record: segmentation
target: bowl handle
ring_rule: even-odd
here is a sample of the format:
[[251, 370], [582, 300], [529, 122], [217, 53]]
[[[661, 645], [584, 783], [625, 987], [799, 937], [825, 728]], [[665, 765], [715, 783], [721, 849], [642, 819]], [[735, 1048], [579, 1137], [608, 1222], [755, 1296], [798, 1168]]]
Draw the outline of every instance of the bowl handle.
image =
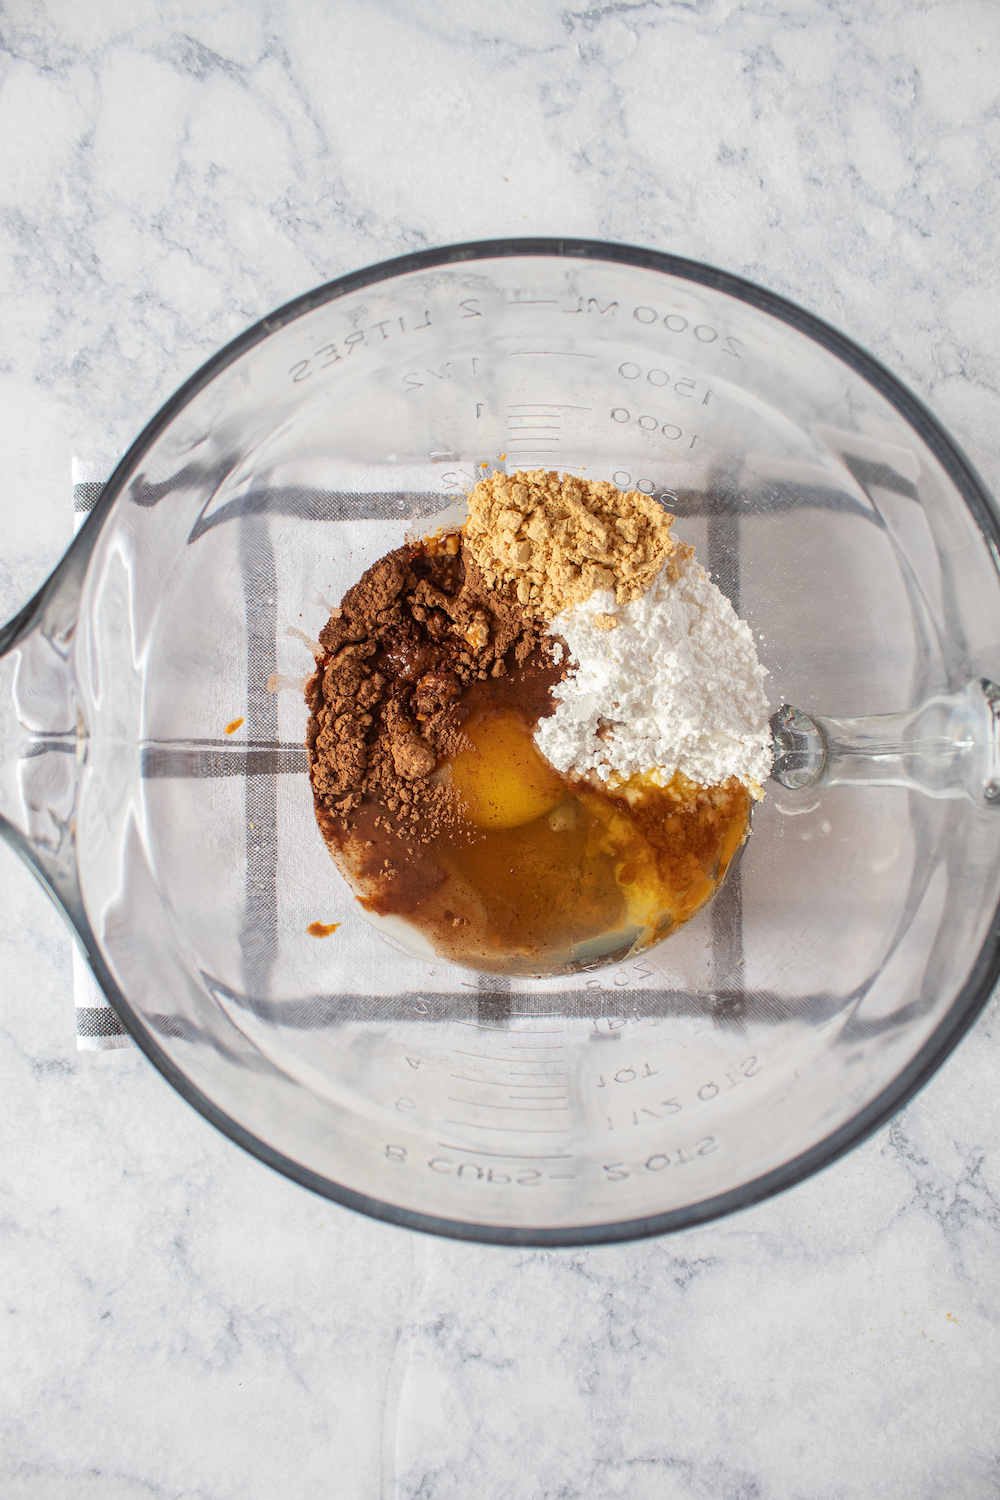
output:
[[93, 539], [81, 533], [35, 597], [0, 630], [0, 834], [17, 850], [74, 923], [80, 911], [75, 851], [75, 812], [80, 773], [85, 759], [87, 736], [76, 689], [73, 652], [83, 579]]
[[792, 790], [852, 784], [901, 786], [938, 799], [966, 798], [983, 807], [1000, 807], [1000, 686], [986, 678], [974, 680], [955, 694], [932, 696], [916, 708], [900, 713], [843, 718], [812, 715], [786, 704], [772, 716], [771, 723], [775, 757], [771, 778]]

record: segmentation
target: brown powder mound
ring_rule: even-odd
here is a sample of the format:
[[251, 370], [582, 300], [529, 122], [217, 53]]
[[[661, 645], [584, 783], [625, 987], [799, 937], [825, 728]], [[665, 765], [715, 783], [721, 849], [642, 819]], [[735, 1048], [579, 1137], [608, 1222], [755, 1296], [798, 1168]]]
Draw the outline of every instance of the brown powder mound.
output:
[[586, 599], [598, 589], [613, 590], [619, 605], [638, 598], [679, 549], [669, 533], [674, 519], [654, 499], [638, 491], [621, 492], [615, 485], [539, 470], [506, 475], [498, 472], [478, 482], [469, 497], [469, 517], [463, 533], [488, 585], [509, 584], [525, 611], [546, 619]]
[[553, 681], [561, 674], [552, 667], [551, 638], [522, 609], [509, 589], [487, 589], [480, 569], [457, 535], [396, 549], [373, 565], [346, 595], [319, 636], [323, 654], [305, 691], [311, 713], [306, 740], [317, 813], [328, 840], [351, 825], [351, 814], [366, 801], [392, 817], [385, 825], [425, 843], [455, 816], [453, 793], [431, 777], [440, 760], [466, 747], [462, 693], [471, 682], [515, 673], [531, 661], [548, 666]]

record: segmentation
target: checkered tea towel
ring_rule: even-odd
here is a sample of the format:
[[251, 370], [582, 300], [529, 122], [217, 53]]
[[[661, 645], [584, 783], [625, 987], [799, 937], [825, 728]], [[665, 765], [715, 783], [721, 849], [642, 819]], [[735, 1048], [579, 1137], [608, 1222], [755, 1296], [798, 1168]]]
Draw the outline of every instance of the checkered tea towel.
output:
[[[326, 1028], [332, 1015], [398, 1019], [410, 1023], [434, 1005], [487, 1028], [551, 1005], [583, 1019], [623, 1013], [637, 1002], [630, 971], [605, 984], [571, 975], [536, 990], [535, 982], [438, 967], [404, 954], [360, 917], [343, 882], [325, 894], [321, 912], [314, 903], [332, 871], [304, 789], [304, 702], [300, 691], [282, 698], [270, 685], [272, 676], [289, 684], [303, 669], [310, 640], [298, 624], [303, 599], [309, 600], [316, 626], [364, 567], [402, 540], [417, 518], [441, 517], [444, 494], [421, 485], [422, 474], [386, 465], [386, 472], [346, 465], [322, 487], [280, 485], [235, 495], [201, 519], [201, 532], [239, 520], [238, 549], [246, 609], [246, 718], [242, 753], [219, 757], [220, 741], [207, 738], [199, 748], [159, 745], [142, 773], [149, 776], [209, 776], [233, 792], [232, 775], [245, 777], [246, 861], [228, 861], [232, 902], [243, 901], [237, 986], [211, 981], [228, 1006], [243, 1006], [255, 1017], [301, 1028]], [[688, 942], [720, 977], [719, 995], [742, 997], [742, 933], [739, 870], [733, 872], [704, 919], [692, 922]], [[79, 1048], [88, 1050], [129, 1047], [130, 1040], [80, 954], [73, 955]], [[693, 496], [684, 513], [693, 520], [704, 518], [709, 568], [739, 608], [739, 519], [715, 511], [713, 499]], [[76, 522], [81, 525], [99, 499], [113, 464], [76, 460], [72, 468]], [[318, 989], [299, 947], [313, 922], [341, 918], [344, 941], [323, 960]], [[300, 566], [283, 579], [274, 552], [286, 526], [316, 528], [312, 546], [302, 546]], [[669, 1014], [689, 1003], [688, 991], [649, 987], [641, 992], [646, 1013]], [[286, 828], [296, 859], [278, 860], [278, 824]], [[339, 545], [332, 549], [326, 527], [339, 522]]]
[[[78, 1051], [95, 1051], [132, 1047], [134, 1043], [97, 983], [89, 966], [78, 946], [73, 944], [73, 979]], [[78, 530], [96, 503], [116, 462], [73, 458], [72, 465], [74, 531]]]

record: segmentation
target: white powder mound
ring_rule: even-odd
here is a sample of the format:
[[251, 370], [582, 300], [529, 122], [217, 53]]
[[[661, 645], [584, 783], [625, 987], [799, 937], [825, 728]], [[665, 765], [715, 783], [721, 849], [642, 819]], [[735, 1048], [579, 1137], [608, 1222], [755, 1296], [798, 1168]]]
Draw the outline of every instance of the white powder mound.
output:
[[[769, 708], [761, 683], [767, 671], [759, 664], [751, 631], [696, 562], [690, 561], [672, 583], [665, 567], [641, 599], [618, 607], [611, 592], [603, 591], [551, 620], [551, 632], [565, 638], [576, 669], [552, 691], [559, 703], [553, 715], [540, 721], [535, 738], [539, 749], [559, 771], [580, 775], [593, 770], [604, 780], [658, 769], [666, 782], [678, 770], [698, 784], [712, 787], [734, 776], [755, 791], [767, 780], [772, 760]], [[617, 618], [617, 628], [601, 628], [594, 620], [611, 615]]]

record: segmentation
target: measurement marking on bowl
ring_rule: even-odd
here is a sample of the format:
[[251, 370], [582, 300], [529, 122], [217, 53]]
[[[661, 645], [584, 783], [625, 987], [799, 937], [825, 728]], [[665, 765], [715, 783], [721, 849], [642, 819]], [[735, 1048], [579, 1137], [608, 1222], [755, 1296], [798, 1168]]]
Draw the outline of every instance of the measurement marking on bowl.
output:
[[511, 1017], [509, 1009], [505, 1009], [503, 1015], [496, 1018], [501, 1021], [503, 1028], [520, 1038], [526, 1036], [541, 1035], [547, 1032], [555, 1034], [559, 1032], [552, 1033], [552, 1029], [541, 1026], [536, 1028], [526, 1024], [522, 1021], [515, 1026], [511, 1026]]
[[[511, 1085], [507, 1082], [481, 1078], [475, 1079], [464, 1077], [460, 1075], [451, 1075], [455, 1081], [467, 1081], [480, 1087], [484, 1086], [502, 1089], [513, 1087], [525, 1087], [522, 1085]], [[515, 1099], [545, 1101], [564, 1100], [569, 1098], [568, 1093], [556, 1094], [522, 1094], [508, 1093], [506, 1097]], [[544, 1085], [550, 1089], [553, 1085]]]
[[560, 1112], [568, 1108], [568, 1104], [555, 1103], [554, 1108], [547, 1103], [513, 1104], [492, 1103], [488, 1101], [462, 1098], [454, 1096], [447, 1096], [448, 1102], [454, 1102], [476, 1108], [487, 1108], [519, 1112]]
[[487, 1084], [495, 1087], [524, 1089], [545, 1088], [551, 1089], [558, 1086], [558, 1081], [553, 1075], [551, 1082], [532, 1084], [523, 1083], [514, 1085], [509, 1079], [492, 1080], [483, 1075], [472, 1077], [468, 1075], [459, 1075], [451, 1074], [451, 1079], [458, 1081], [467, 1081], [478, 1085]]
[[450, 1077], [456, 1081], [467, 1081], [474, 1084], [480, 1085], [485, 1084], [489, 1086], [502, 1087], [508, 1086], [502, 1083], [496, 1082], [483, 1078], [470, 1077], [466, 1075], [454, 1075], [453, 1073]]
[[[465, 1083], [491, 1083], [498, 1089], [560, 1089], [565, 1078], [565, 1070], [560, 1073], [530, 1073], [522, 1074], [510, 1073], [510, 1070], [499, 1070], [508, 1075], [495, 1080], [482, 1077], [475, 1079], [466, 1079]], [[513, 1083], [518, 1076], [521, 1080], [538, 1079], [539, 1083]]]
[[572, 1161], [576, 1159], [573, 1155], [546, 1153], [520, 1153], [498, 1152], [465, 1147], [452, 1143], [438, 1142], [439, 1148], [451, 1150], [474, 1156], [482, 1156], [505, 1160], [542, 1161]]
[[549, 1028], [519, 1029], [516, 1034], [522, 1036], [549, 1035], [563, 1035], [563, 1027], [557, 1028]]
[[[511, 1057], [501, 1054], [484, 1057], [477, 1055], [483, 1060], [495, 1064], [529, 1064], [535, 1067], [549, 1067], [553, 1065], [559, 1066], [557, 1059], [533, 1059], [525, 1057]], [[476, 1054], [461, 1053], [458, 1052], [454, 1055], [477, 1056]], [[525, 1051], [538, 1049], [523, 1048], [519, 1050]]]
[[528, 1073], [503, 1067], [498, 1067], [492, 1070], [485, 1070], [473, 1081], [480, 1083], [492, 1079], [500, 1086], [512, 1089], [545, 1089], [554, 1090], [564, 1087], [567, 1075], [567, 1069], [563, 1068], [557, 1071], [548, 1071], [540, 1073]]
[[[513, 1059], [505, 1058], [498, 1053], [483, 1054], [461, 1049], [453, 1049], [455, 1055], [479, 1058], [493, 1062], [502, 1061], [524, 1063], [532, 1060], [523, 1058], [517, 1059]], [[538, 1063], [548, 1063], [554, 1060], [546, 1060], [538, 1059]]]
[[[536, 1068], [550, 1068], [554, 1064], [558, 1065], [558, 1058], [510, 1058], [502, 1052], [465, 1052], [457, 1046], [453, 1051], [454, 1058], [476, 1058], [483, 1062], [488, 1062], [510, 1064], [527, 1062]], [[520, 1047], [520, 1052], [540, 1052], [540, 1047]]]
[[505, 1026], [496, 1026], [481, 1022], [463, 1019], [458, 1019], [457, 1024], [474, 1028], [483, 1031], [491, 1032], [504, 1035], [508, 1035], [508, 1028]]
[[[508, 406], [507, 453], [514, 464], [530, 466], [532, 462], [552, 461], [560, 450], [562, 413], [574, 411], [591, 411], [590, 407], [581, 404], [537, 403], [513, 403]], [[526, 352], [550, 353], [555, 351], [519, 351]]]
[[[512, 1085], [509, 1080], [495, 1080], [484, 1077], [471, 1077], [467, 1075], [457, 1075], [453, 1074], [448, 1076], [454, 1081], [466, 1081], [476, 1085], [500, 1088], [539, 1089], [551, 1089], [556, 1086], [553, 1082], [533, 1085], [525, 1084]], [[530, 1097], [527, 1093], [521, 1094], [511, 1094], [507, 1097], [516, 1098], [526, 1098]], [[564, 1098], [568, 1095], [549, 1094], [541, 1097], [552, 1098]]]
[[[531, 1089], [536, 1092], [540, 1089], [564, 1089], [567, 1081], [567, 1073], [544, 1073], [512, 1074], [500, 1069], [495, 1074], [481, 1074], [479, 1078], [465, 1081], [475, 1083], [492, 1083], [499, 1089]], [[528, 1079], [537, 1079], [538, 1083], [529, 1083]]]
[[[465, 1098], [457, 1096], [446, 1096], [450, 1102], [468, 1105], [475, 1107], [486, 1107], [494, 1109], [519, 1109], [529, 1110], [555, 1104], [561, 1107], [567, 1103], [568, 1095], [549, 1096], [539, 1099], [533, 1096], [521, 1099], [515, 1104], [493, 1102], [479, 1098]], [[518, 1097], [509, 1094], [504, 1097], [510, 1099]]]
[[[568, 1067], [557, 1067], [551, 1071], [540, 1073], [530, 1073], [511, 1068], [496, 1069], [506, 1075], [508, 1086], [513, 1087], [552, 1087], [558, 1084], [568, 1074]], [[534, 1085], [524, 1082], [518, 1084], [512, 1083], [515, 1078], [540, 1080], [539, 1084]]]
[[478, 1131], [485, 1131], [505, 1133], [532, 1134], [562, 1134], [569, 1133], [569, 1127], [562, 1128], [544, 1127], [522, 1127], [484, 1124], [476, 1122], [446, 1118], [444, 1123], [450, 1123], [461, 1127]]
[[534, 1103], [555, 1102], [568, 1103], [569, 1094], [561, 1095], [538, 1095], [534, 1096], [518, 1095], [511, 1094], [507, 1096], [512, 1099], [533, 1099]]
[[565, 1026], [552, 1027], [543, 1025], [533, 1026], [519, 1023], [509, 1027], [511, 1035], [520, 1040], [530, 1037], [541, 1036], [565, 1036]]
[[537, 350], [527, 351], [509, 351], [508, 357], [577, 357], [593, 359], [597, 358], [596, 354], [592, 354], [579, 351], [551, 351]]
[[[567, 1074], [569, 1070], [564, 1066], [557, 1066], [547, 1073], [525, 1073], [513, 1068], [508, 1068], [504, 1070], [510, 1077], [535, 1078], [543, 1078], [555, 1080], [561, 1075]], [[517, 1087], [526, 1087], [531, 1086], [526, 1084], [522, 1084]]]

